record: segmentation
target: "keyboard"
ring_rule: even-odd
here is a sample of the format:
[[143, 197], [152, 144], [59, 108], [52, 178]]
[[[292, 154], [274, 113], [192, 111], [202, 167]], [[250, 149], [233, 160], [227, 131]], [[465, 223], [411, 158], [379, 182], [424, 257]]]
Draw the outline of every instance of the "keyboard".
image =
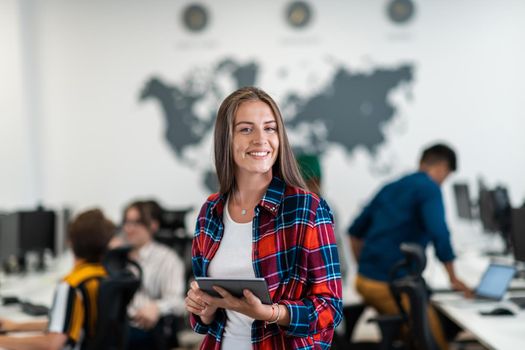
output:
[[22, 312], [32, 316], [43, 316], [48, 315], [49, 311], [48, 307], [42, 305], [38, 305], [27, 302], [22, 302], [20, 304]]
[[18, 297], [12, 296], [4, 296], [3, 298], [2, 296], [2, 301], [3, 305], [7, 305], [16, 304], [20, 303], [20, 299], [19, 301]]
[[509, 297], [509, 299], [507, 299], [520, 307], [520, 309], [525, 309], [525, 296], [521, 296], [519, 297]]

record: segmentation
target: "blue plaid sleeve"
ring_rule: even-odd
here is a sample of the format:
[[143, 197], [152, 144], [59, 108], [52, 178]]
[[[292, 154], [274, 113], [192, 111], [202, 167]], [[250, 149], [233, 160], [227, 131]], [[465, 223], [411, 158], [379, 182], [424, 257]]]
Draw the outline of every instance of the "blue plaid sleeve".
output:
[[[192, 267], [194, 276], [203, 276], [203, 259], [201, 250], [199, 246], [199, 240], [198, 238], [201, 233], [201, 223], [206, 211], [206, 203], [201, 209], [201, 211], [197, 220], [196, 227], [194, 233], [194, 238], [192, 242]], [[191, 325], [193, 330], [198, 333], [203, 334], [207, 334], [210, 327], [202, 322], [199, 316], [191, 313], [189, 315]]]
[[333, 228], [333, 216], [330, 209], [324, 200], [321, 201], [316, 211], [313, 227], [308, 227], [303, 244], [304, 249], [307, 253], [306, 266], [302, 267], [308, 271], [306, 285], [308, 289], [306, 297], [296, 301], [283, 299], [280, 303], [287, 306], [290, 316], [290, 324], [286, 329], [286, 334], [298, 337], [305, 337], [334, 329], [342, 321], [342, 287], [339, 261]]

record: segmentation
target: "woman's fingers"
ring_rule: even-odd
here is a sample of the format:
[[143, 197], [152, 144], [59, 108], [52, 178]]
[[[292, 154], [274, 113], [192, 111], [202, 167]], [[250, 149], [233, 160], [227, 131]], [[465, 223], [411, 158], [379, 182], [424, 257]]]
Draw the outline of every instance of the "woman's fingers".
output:
[[195, 307], [199, 306], [203, 308], [207, 306], [207, 304], [205, 300], [204, 299], [206, 295], [199, 289], [195, 290], [191, 289], [187, 292], [186, 302], [193, 302], [192, 306]]
[[207, 306], [205, 302], [198, 300], [194, 300], [188, 297], [184, 300], [186, 301], [186, 305], [199, 309], [203, 309]]
[[199, 286], [197, 282], [196, 281], [192, 281], [190, 285], [191, 290], [198, 290], [199, 288]]
[[220, 294], [222, 298], [231, 298], [233, 297], [228, 291], [223, 288], [219, 286], [213, 286], [213, 289], [218, 293]]
[[243, 294], [248, 304], [252, 305], [256, 305], [261, 304], [261, 302], [259, 298], [249, 290], [248, 289], [244, 289], [243, 292]]
[[186, 310], [189, 312], [197, 315], [201, 315], [202, 314], [204, 309], [198, 308], [193, 307], [189, 305], [186, 305]]

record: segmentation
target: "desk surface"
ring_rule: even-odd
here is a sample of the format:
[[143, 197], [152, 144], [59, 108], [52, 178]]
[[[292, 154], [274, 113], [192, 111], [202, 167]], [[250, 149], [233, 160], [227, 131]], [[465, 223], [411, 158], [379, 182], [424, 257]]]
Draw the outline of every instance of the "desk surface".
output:
[[[43, 272], [33, 272], [21, 275], [11, 275], [3, 277], [0, 286], [0, 296], [17, 296], [20, 300], [51, 307], [55, 288], [59, 282], [73, 266], [73, 259], [71, 253], [66, 253], [53, 261], [49, 269]], [[35, 318], [21, 312], [19, 305], [10, 305], [6, 306], [0, 305], [0, 317], [8, 318], [18, 321], [28, 320], [30, 319], [34, 320]]]
[[[525, 310], [521, 310], [516, 306], [507, 301], [497, 302], [486, 301], [466, 300], [458, 295], [437, 295], [433, 297], [433, 304], [438, 308], [446, 315], [464, 329], [470, 332], [485, 346], [490, 349], [504, 350], [525, 349]], [[503, 306], [518, 312], [513, 316], [483, 316], [478, 312], [491, 310], [498, 306]]]

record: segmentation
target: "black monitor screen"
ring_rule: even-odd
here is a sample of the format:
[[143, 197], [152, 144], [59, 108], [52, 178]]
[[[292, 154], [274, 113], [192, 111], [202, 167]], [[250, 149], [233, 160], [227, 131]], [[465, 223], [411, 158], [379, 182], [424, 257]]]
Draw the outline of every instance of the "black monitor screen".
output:
[[455, 197], [457, 213], [459, 218], [471, 220], [472, 218], [472, 208], [470, 198], [469, 189], [467, 184], [458, 184], [453, 184], [453, 188]]
[[184, 210], [164, 210], [162, 214], [162, 219], [160, 224], [161, 228], [170, 229], [170, 230], [185, 229], [186, 227], [185, 223], [186, 215], [191, 209], [186, 209]]
[[518, 261], [525, 262], [525, 208], [518, 209], [512, 209], [511, 216], [511, 237], [513, 242], [513, 246], [514, 258]]
[[49, 249], [55, 253], [55, 231], [56, 217], [53, 211], [36, 210], [38, 211], [33, 211], [19, 212], [19, 242], [21, 252], [34, 251], [42, 251], [45, 249]]
[[507, 189], [505, 187], [497, 186], [491, 193], [493, 198], [494, 208], [494, 218], [496, 222], [499, 231], [506, 237], [510, 230], [510, 223], [511, 207], [510, 200]]
[[494, 198], [491, 191], [487, 190], [481, 190], [479, 194], [479, 214], [481, 222], [482, 222], [483, 228], [486, 232], [498, 232], [498, 226], [495, 217], [495, 207]]

